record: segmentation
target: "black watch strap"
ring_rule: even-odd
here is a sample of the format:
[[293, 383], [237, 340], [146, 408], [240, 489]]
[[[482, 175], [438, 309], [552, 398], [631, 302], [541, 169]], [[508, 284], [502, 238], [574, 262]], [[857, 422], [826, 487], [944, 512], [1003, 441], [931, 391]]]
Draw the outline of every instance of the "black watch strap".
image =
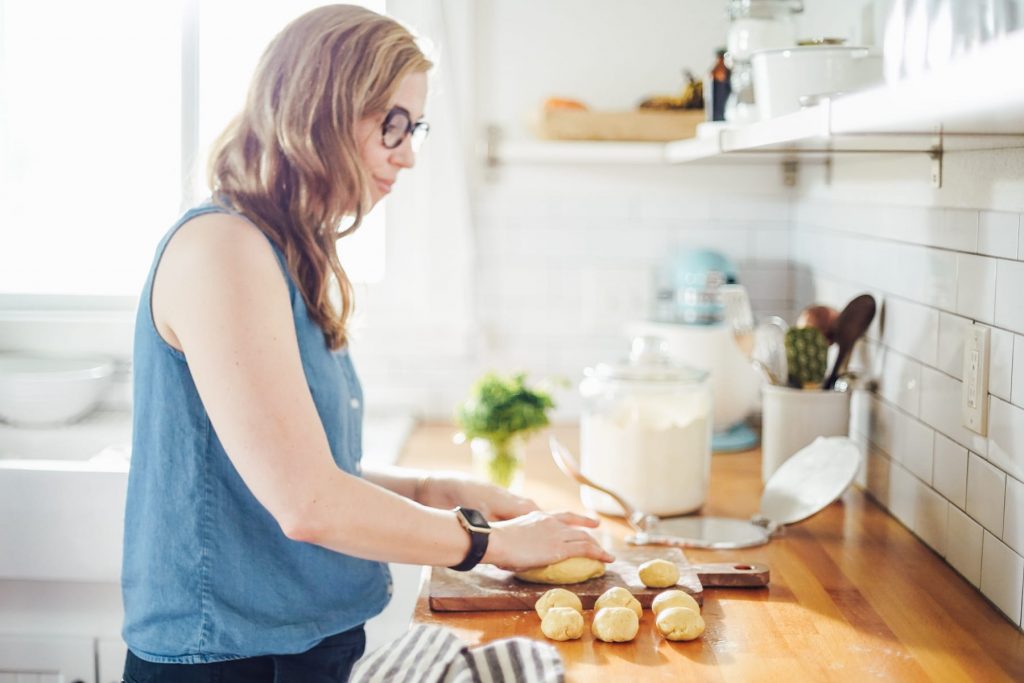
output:
[[458, 564], [449, 568], [456, 571], [469, 571], [480, 563], [487, 550], [489, 541], [490, 527], [486, 519], [479, 511], [467, 508], [457, 507], [455, 513], [460, 523], [470, 536], [470, 547], [464, 560]]

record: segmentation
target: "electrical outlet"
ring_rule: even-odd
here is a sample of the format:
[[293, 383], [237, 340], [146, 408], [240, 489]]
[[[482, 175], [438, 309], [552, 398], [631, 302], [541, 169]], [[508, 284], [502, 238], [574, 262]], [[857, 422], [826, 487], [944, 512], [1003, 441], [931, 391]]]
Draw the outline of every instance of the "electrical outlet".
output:
[[965, 427], [983, 436], [987, 435], [988, 399], [989, 347], [990, 329], [979, 325], [972, 325], [966, 329], [963, 357], [962, 408], [962, 420]]

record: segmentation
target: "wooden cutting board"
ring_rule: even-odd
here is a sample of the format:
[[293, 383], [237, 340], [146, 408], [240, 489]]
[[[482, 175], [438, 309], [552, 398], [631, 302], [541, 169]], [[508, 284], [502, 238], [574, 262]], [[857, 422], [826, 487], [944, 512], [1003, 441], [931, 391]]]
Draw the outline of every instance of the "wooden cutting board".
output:
[[[674, 562], [680, 569], [680, 578], [676, 588], [686, 591], [702, 604], [704, 586], [756, 587], [768, 585], [769, 571], [765, 565], [722, 563], [693, 566], [679, 548], [645, 546], [641, 547], [629, 546], [614, 549], [616, 561], [608, 565], [604, 576], [564, 587], [578, 595], [585, 609], [591, 609], [599, 596], [611, 587], [620, 586], [630, 591], [645, 608], [649, 608], [655, 596], [668, 588], [648, 588], [639, 580], [638, 567], [646, 561], [659, 558]], [[432, 568], [429, 586], [429, 607], [435, 611], [449, 611], [530, 610], [543, 593], [555, 586], [522, 582], [514, 577], [512, 573], [489, 565], [479, 565], [469, 572], [458, 572], [443, 568]]]

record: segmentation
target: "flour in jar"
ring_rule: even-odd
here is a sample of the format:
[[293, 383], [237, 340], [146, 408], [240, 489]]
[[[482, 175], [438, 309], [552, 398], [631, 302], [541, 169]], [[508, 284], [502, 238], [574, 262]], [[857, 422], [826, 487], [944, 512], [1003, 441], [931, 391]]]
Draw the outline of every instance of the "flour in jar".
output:
[[[601, 411], [584, 415], [581, 424], [581, 469], [587, 477], [621, 494], [641, 511], [661, 516], [677, 515], [696, 511], [705, 502], [710, 466], [710, 426], [711, 398], [701, 391], [673, 395], [626, 395]], [[622, 508], [605, 494], [583, 487], [580, 497], [588, 508], [607, 514], [622, 515]]]

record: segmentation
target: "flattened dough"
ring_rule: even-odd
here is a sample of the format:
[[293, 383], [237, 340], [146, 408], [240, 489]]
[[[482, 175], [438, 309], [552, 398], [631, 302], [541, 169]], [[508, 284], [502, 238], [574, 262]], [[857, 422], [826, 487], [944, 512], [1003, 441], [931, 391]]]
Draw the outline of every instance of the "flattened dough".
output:
[[559, 585], [579, 583], [594, 578], [602, 576], [605, 572], [605, 564], [596, 560], [584, 557], [574, 557], [548, 566], [526, 570], [515, 574], [516, 578], [526, 582]]

